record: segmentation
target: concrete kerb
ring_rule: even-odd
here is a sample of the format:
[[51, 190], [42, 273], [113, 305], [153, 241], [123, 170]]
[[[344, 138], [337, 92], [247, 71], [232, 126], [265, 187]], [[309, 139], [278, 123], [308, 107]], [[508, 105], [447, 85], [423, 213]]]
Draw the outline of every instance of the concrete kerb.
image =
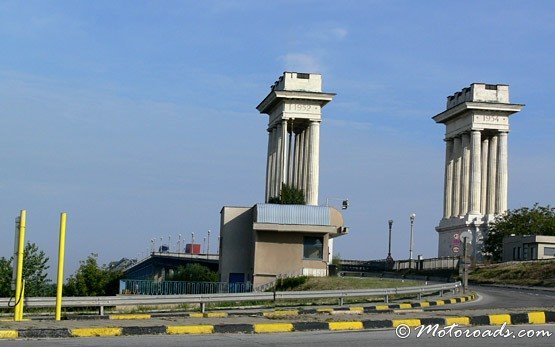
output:
[[[379, 313], [403, 311], [404, 310], [424, 308], [449, 304], [461, 303], [471, 301], [476, 299], [477, 295], [473, 293], [465, 296], [446, 299], [410, 303], [388, 304], [367, 306], [351, 307], [315, 308], [285, 309], [268, 311], [230, 312], [180, 313], [175, 313], [170, 316], [177, 317], [206, 318], [220, 318], [242, 316], [261, 316], [273, 319], [307, 314], [327, 314], [331, 315], [346, 314]], [[158, 317], [166, 317], [170, 315], [162, 313], [154, 313], [152, 314], [116, 314], [101, 316], [96, 315], [92, 316], [70, 316], [68, 319], [82, 320], [91, 319], [129, 320], [134, 319], [148, 319]]]
[[291, 322], [246, 324], [184, 325], [152, 326], [141, 327], [137, 326], [80, 328], [70, 329], [34, 329], [0, 330], [0, 339], [35, 338], [48, 338], [135, 335], [173, 334], [201, 334], [224, 333], [263, 333], [309, 331], [325, 330], [330, 331], [335, 331], [394, 328], [402, 324], [412, 327], [431, 324], [437, 324], [441, 326], [456, 324], [464, 326], [536, 324], [546, 324], [555, 323], [555, 311], [532, 311], [528, 312], [493, 314], [474, 316], [418, 318], [378, 320], [315, 322]]

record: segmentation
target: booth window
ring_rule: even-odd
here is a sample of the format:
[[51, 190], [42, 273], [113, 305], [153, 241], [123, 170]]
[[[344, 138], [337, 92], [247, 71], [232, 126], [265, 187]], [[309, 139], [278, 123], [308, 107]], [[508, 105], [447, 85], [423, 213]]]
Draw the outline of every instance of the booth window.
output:
[[304, 259], [317, 260], [323, 260], [323, 237], [313, 237], [305, 236], [303, 242], [304, 248], [303, 246], [304, 253], [303, 255]]

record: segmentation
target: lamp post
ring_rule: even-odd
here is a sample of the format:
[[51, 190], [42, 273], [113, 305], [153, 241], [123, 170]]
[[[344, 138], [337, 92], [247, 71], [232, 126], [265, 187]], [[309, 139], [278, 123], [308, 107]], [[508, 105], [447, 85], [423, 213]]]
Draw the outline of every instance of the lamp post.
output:
[[208, 230], [207, 235], [207, 253], [206, 257], [207, 259], [209, 258], [210, 248], [210, 238], [211, 230]]
[[410, 217], [410, 235], [409, 254], [409, 269], [412, 268], [413, 250], [413, 228], [415, 217], [416, 216], [415, 213], [411, 213], [409, 217]]
[[177, 253], [181, 253], [182, 244], [181, 237], [182, 239], [182, 234], [178, 234], [178, 240]]
[[391, 268], [393, 263], [393, 259], [391, 255], [391, 236], [393, 220], [389, 219], [391, 220], [388, 220], [389, 229], [388, 248], [388, 254], [386, 259], [386, 263], [389, 269], [390, 268]]

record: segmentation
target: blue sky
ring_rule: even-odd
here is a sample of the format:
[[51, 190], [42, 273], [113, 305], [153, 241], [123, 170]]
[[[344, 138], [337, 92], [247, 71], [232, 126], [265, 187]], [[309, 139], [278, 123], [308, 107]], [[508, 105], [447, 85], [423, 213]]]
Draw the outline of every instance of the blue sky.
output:
[[555, 92], [555, 3], [548, 1], [470, 1], [466, 2], [360, 1], [34, 1], [24, 2], [0, 2], [0, 214], [0, 255], [10, 257], [13, 247], [13, 220], [23, 207], [28, 211], [27, 238], [49, 254], [52, 268], [56, 267], [59, 212], [68, 211], [66, 274], [72, 274], [87, 255], [98, 252], [100, 263], [147, 253], [151, 238], [203, 237], [209, 229], [217, 236], [220, 210], [223, 205], [251, 205], [264, 200], [265, 155], [267, 147], [266, 116], [259, 115], [254, 107], [267, 95], [270, 86], [284, 70], [323, 73], [325, 91], [338, 93], [336, 99], [324, 109], [321, 137], [320, 203], [328, 197], [348, 197], [352, 206], [344, 213], [351, 234], [336, 240], [336, 250], [347, 259], [383, 259], [387, 252], [387, 219], [393, 219], [393, 258], [408, 258], [409, 214], [415, 211], [415, 253], [433, 258], [437, 253], [437, 234], [434, 229], [442, 215], [443, 164], [444, 160], [443, 126], [435, 124], [430, 117], [444, 110], [446, 97], [473, 82], [509, 83], [512, 102], [527, 104], [523, 111], [512, 118], [509, 139], [509, 208], [553, 203], [555, 162], [553, 103]]

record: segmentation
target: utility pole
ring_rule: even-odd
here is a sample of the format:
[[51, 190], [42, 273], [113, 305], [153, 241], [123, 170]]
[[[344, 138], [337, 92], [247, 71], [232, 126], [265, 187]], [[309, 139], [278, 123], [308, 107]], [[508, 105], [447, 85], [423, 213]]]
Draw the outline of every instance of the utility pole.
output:
[[468, 271], [466, 263], [467, 263], [467, 237], [463, 237], [463, 258], [462, 262], [463, 270], [463, 294], [467, 292], [466, 291], [468, 286]]
[[410, 235], [409, 254], [409, 269], [413, 268], [412, 267], [413, 251], [413, 227], [416, 214], [415, 213], [411, 213], [409, 217], [410, 217]]
[[208, 235], [207, 238], [207, 253], [206, 257], [207, 259], [209, 258], [210, 248], [210, 238], [211, 230], [208, 230], [207, 235]]

